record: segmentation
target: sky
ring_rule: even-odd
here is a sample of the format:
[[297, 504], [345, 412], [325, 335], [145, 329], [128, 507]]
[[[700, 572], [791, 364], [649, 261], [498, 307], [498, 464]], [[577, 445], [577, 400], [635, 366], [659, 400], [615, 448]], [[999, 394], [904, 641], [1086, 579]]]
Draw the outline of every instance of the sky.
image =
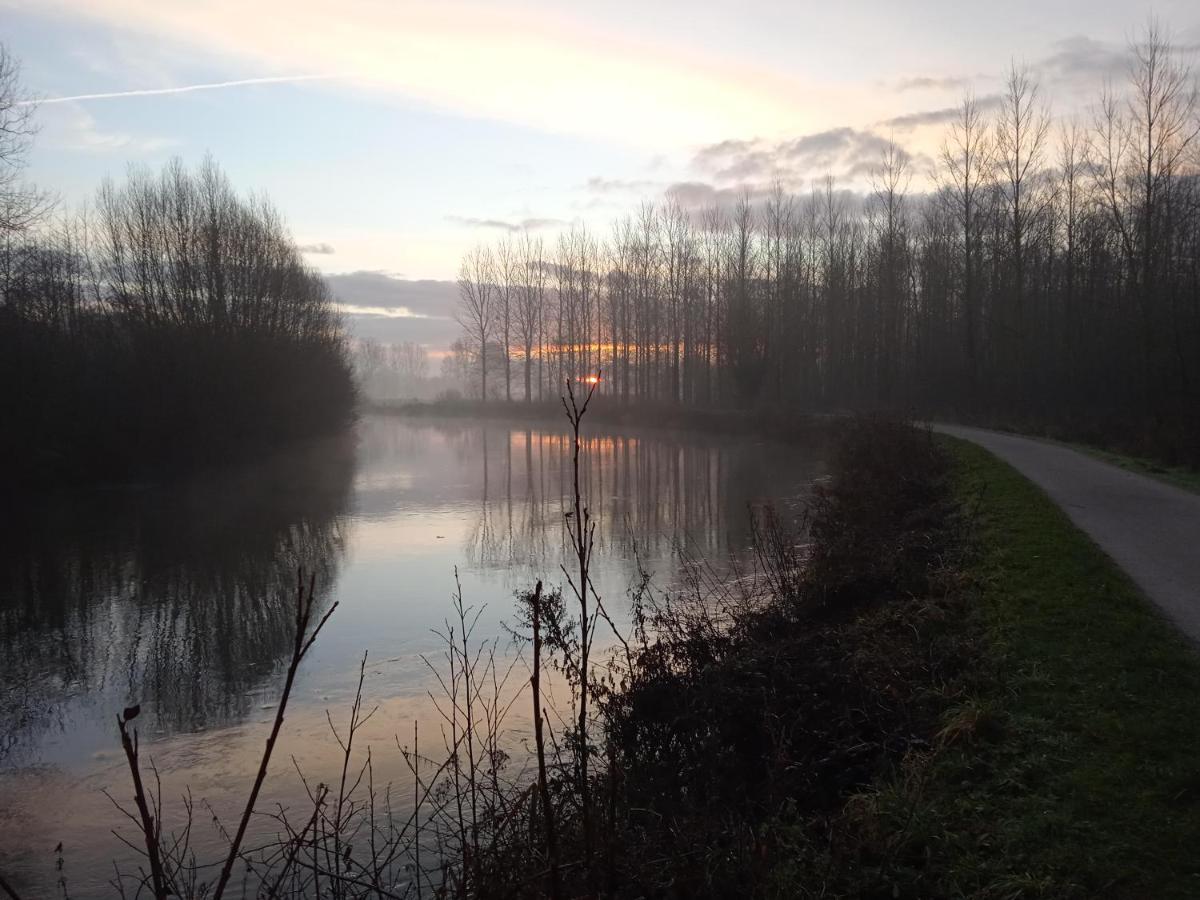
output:
[[25, 89], [41, 101], [29, 179], [56, 192], [65, 207], [87, 202], [105, 176], [121, 177], [130, 164], [156, 166], [176, 155], [193, 164], [210, 152], [241, 190], [267, 193], [284, 215], [309, 262], [327, 274], [362, 334], [444, 348], [454, 337], [452, 281], [465, 250], [525, 227], [550, 239], [578, 222], [606, 234], [612, 221], [642, 202], [672, 196], [685, 206], [702, 206], [778, 179], [797, 192], [830, 173], [846, 188], [860, 189], [888, 139], [910, 151], [918, 179], [937, 150], [948, 110], [970, 90], [987, 106], [1012, 62], [1030, 65], [1056, 115], [1085, 115], [1104, 81], [1123, 77], [1128, 42], [1153, 14], [1183, 47], [1200, 47], [1200, 2], [1024, 1], [981, 4], [948, 0], [819, 3], [777, 0], [702, 3], [685, 0], [410, 2], [393, 0], [0, 0], [0, 40], [21, 62]]

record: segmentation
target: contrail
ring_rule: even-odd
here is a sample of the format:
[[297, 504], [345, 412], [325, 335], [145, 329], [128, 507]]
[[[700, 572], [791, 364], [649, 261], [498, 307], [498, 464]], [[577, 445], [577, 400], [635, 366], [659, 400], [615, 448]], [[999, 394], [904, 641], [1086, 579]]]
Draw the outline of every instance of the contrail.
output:
[[130, 97], [163, 95], [229, 88], [241, 86], [335, 79], [346, 76], [335, 74], [303, 74], [301, 75], [273, 76], [239, 79], [220, 82], [204, 83], [163, 88], [137, 89], [122, 91], [83, 94], [23, 101], [17, 105], [36, 105]]

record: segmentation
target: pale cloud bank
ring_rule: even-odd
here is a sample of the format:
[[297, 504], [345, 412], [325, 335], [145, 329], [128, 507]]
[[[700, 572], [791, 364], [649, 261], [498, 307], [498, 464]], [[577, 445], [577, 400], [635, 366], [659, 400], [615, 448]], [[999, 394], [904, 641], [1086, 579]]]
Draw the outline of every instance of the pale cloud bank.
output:
[[447, 318], [445, 317], [433, 316], [415, 312], [404, 306], [393, 307], [377, 306], [366, 306], [353, 304], [337, 303], [336, 308], [344, 314], [358, 316], [375, 316], [387, 318], [414, 319]]
[[179, 146], [179, 140], [170, 137], [141, 135], [103, 127], [87, 110], [73, 104], [61, 108], [47, 119], [46, 139], [49, 144], [66, 149], [91, 153], [114, 153], [135, 154], [153, 153]]
[[452, 223], [469, 227], [492, 229], [511, 232], [529, 231], [566, 225], [570, 224], [562, 219], [546, 217], [529, 217], [514, 221], [492, 218], [467, 217], [455, 215], [447, 215], [446, 220]]
[[359, 271], [325, 276], [350, 334], [357, 338], [368, 338], [389, 342], [413, 340], [440, 352], [446, 350], [459, 335], [460, 329], [453, 317], [458, 298], [458, 286], [454, 281], [405, 279], [380, 271]]
[[[452, 0], [427, 6], [348, 0], [335, 4], [289, 0], [212, 0], [190, 3], [165, 3], [160, 0], [46, 0], [45, 6], [114, 27], [192, 46], [268, 72], [302, 69], [342, 73], [359, 87], [397, 94], [455, 112], [532, 126], [547, 131], [599, 136], [624, 144], [660, 148], [708, 142], [730, 133], [771, 133], [812, 124], [872, 95], [869, 87], [829, 83], [815, 76], [782, 75], [733, 58], [684, 52], [667, 41], [650, 43], [598, 32], [569, 19]], [[325, 75], [266, 75], [259, 83], [332, 77]], [[234, 81], [152, 91], [204, 90], [257, 80]]]

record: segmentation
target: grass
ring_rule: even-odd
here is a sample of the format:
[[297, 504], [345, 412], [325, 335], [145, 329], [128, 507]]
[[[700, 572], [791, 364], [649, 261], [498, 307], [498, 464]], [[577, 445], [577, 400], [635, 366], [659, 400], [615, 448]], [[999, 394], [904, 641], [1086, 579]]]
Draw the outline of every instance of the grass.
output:
[[[1068, 447], [1129, 471], [1148, 476], [1189, 491], [1200, 493], [1200, 459], [1195, 454], [1197, 439], [1186, 434], [1190, 415], [1184, 412], [1175, 421], [1184, 431], [1183, 436], [1157, 432], [1149, 428], [1138, 428], [1127, 424], [1079, 421], [1074, 423], [1050, 423], [1035, 419], [1031, 420], [989, 417], [968, 417], [961, 423], [1036, 438]], [[959, 417], [951, 417], [953, 421], [960, 421]]]
[[904, 825], [893, 833], [896, 895], [1177, 898], [1200, 896], [1200, 736], [1200, 656], [1151, 606], [1124, 574], [1035, 486], [979, 447], [945, 437], [953, 463], [953, 490], [968, 513], [973, 534], [963, 573], [971, 602], [965, 625], [980, 648], [980, 658], [960, 683], [947, 688], [960, 696], [945, 713], [939, 751], [909, 764], [920, 771], [895, 778], [871, 798], [878, 816]]
[[1150, 459], [1124, 454], [1085, 444], [1070, 443], [1066, 445], [1103, 461], [1135, 473], [1146, 475], [1191, 492], [1200, 494], [1200, 471], [1183, 466], [1169, 466]]

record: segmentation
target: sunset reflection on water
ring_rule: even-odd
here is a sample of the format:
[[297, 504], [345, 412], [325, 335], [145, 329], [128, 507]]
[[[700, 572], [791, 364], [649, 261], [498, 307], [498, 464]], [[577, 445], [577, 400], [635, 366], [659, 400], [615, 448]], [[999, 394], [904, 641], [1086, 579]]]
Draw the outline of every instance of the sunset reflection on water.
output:
[[[289, 606], [297, 565], [317, 573], [321, 604], [341, 603], [301, 671], [260, 808], [307, 802], [297, 769], [316, 782], [341, 767], [325, 712], [341, 727], [350, 707], [363, 651], [368, 653], [364, 691], [367, 706], [380, 708], [361, 734], [361, 747], [371, 746], [376, 784], [411, 779], [396, 744], [411, 745], [414, 720], [431, 756], [442, 741], [429, 668], [441, 649], [435, 631], [449, 614], [456, 567], [467, 604], [484, 606], [476, 634], [512, 654], [503, 624], [513, 620], [513, 593], [541, 579], [559, 585], [569, 540], [562, 514], [571, 483], [570, 438], [564, 431], [487, 422], [367, 417], [360, 423], [357, 446], [321, 445], [264, 465], [178, 487], [105, 492], [28, 510], [0, 554], [0, 788], [0, 864], [29, 884], [49, 891], [57, 877], [50, 849], [62, 841], [72, 897], [105, 894], [111, 859], [129, 854], [108, 831], [123, 824], [103, 790], [129, 795], [112, 716], [129, 702], [140, 702], [143, 750], [162, 774], [168, 825], [186, 788], [227, 820], [248, 787], [269, 728], [290, 637]], [[593, 579], [615, 617], [623, 619], [640, 558], [661, 588], [677, 582], [683, 564], [680, 549], [719, 564], [729, 551], [744, 553], [749, 540], [748, 503], [795, 501], [822, 470], [820, 460], [779, 444], [688, 433], [596, 430], [584, 439], [582, 489], [597, 525]], [[507, 724], [515, 768], [522, 765], [527, 728], [525, 704], [517, 702]], [[207, 811], [194, 839], [198, 850], [217, 846]], [[528, 674], [518, 659], [506, 690], [520, 691]]]

